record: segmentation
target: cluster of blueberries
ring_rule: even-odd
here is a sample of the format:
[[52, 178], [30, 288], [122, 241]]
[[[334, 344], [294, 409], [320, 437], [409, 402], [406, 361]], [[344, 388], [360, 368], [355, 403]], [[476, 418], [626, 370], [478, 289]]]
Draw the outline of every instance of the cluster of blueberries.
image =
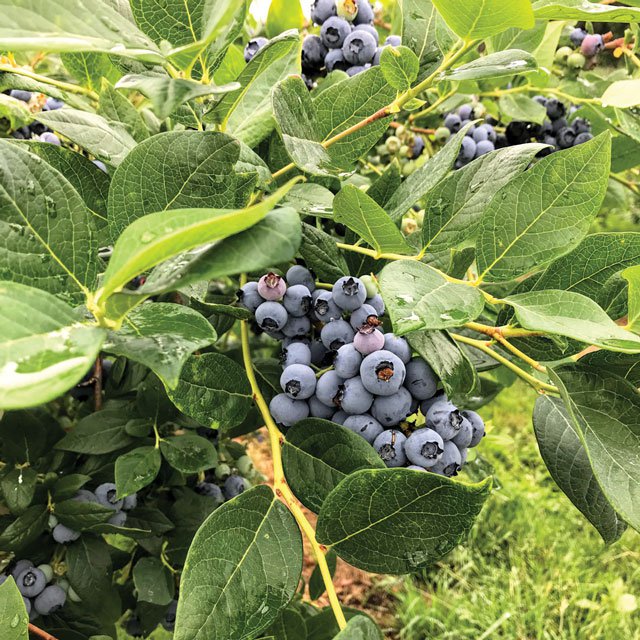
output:
[[[335, 70], [341, 70], [352, 76], [379, 64], [382, 47], [379, 42], [379, 35], [374, 25], [374, 12], [369, 0], [315, 0], [311, 9], [311, 20], [320, 27], [320, 33], [307, 35], [303, 41], [301, 57], [303, 77], [309, 89], [313, 88], [316, 79]], [[263, 47], [269, 42], [265, 37], [258, 37], [250, 41], [245, 48], [244, 55], [247, 62]], [[398, 46], [402, 43], [399, 36], [392, 35], [386, 38], [383, 46]]]
[[611, 35], [590, 34], [583, 28], [577, 27], [570, 33], [570, 40], [573, 46], [562, 46], [556, 52], [555, 57], [555, 61], [560, 64], [565, 65], [573, 69], [581, 69], [587, 66], [592, 66], [597, 55], [605, 48], [606, 40]]
[[[485, 117], [485, 123], [471, 126], [462, 142], [460, 152], [454, 167], [460, 168], [475, 159], [496, 149], [537, 141], [549, 145], [549, 149], [542, 151], [541, 156], [582, 144], [592, 139], [591, 124], [587, 119], [576, 117], [570, 124], [567, 119], [567, 107], [556, 98], [549, 98], [539, 95], [533, 98], [546, 109], [547, 117], [541, 126], [535, 123], [515, 120], [509, 123], [502, 134], [495, 129], [499, 123], [490, 116]], [[447, 142], [452, 134], [457, 132], [468, 123], [478, 118], [480, 113], [484, 111], [482, 105], [465, 104], [455, 111], [446, 115], [443, 126], [436, 129], [434, 137], [437, 142]]]
[[[205, 472], [203, 481], [198, 483], [195, 487], [195, 491], [199, 494], [213, 499], [218, 506], [226, 501], [231, 499], [244, 492], [252, 486], [250, 482], [245, 476], [251, 474], [253, 470], [253, 463], [251, 459], [248, 455], [243, 455], [236, 460], [235, 466], [237, 473], [226, 463], [220, 463], [213, 469]], [[218, 483], [222, 483], [222, 488]]]
[[8, 571], [0, 574], [0, 585], [10, 577], [13, 578], [23, 598], [29, 619], [33, 620], [40, 615], [46, 616], [51, 614], [63, 607], [66, 602], [67, 597], [74, 602], [79, 602], [80, 598], [66, 580], [59, 580], [53, 583], [54, 573], [50, 564], [42, 564], [36, 567], [30, 560], [22, 559], [9, 566]]
[[[109, 518], [108, 523], [120, 527], [125, 525], [127, 518], [127, 512], [137, 507], [137, 494], [133, 494], [121, 499], [117, 499], [116, 485], [112, 483], [102, 483], [93, 492], [82, 488], [76, 493], [73, 499], [82, 502], [92, 502], [114, 510], [114, 515]], [[49, 518], [49, 525], [52, 531], [52, 536], [56, 542], [63, 544], [72, 542], [78, 539], [81, 533], [70, 528], [59, 522], [55, 515], [51, 514]]]
[[[330, 290], [317, 289], [313, 274], [303, 266], [297, 265], [289, 269], [284, 278], [274, 273], [266, 273], [259, 281], [246, 284], [239, 293], [240, 303], [254, 313], [257, 324], [265, 333], [283, 342], [281, 386], [283, 392], [273, 397], [270, 403], [270, 411], [275, 421], [283, 427], [289, 427], [310, 416], [333, 421], [361, 436], [373, 446], [387, 466], [430, 471], [448, 476], [456, 475], [466, 460], [468, 447], [477, 446], [484, 434], [484, 424], [479, 415], [471, 411], [459, 411], [438, 388], [438, 380], [429, 365], [421, 357], [415, 357], [407, 340], [381, 330], [385, 306], [371, 275], [360, 278], [345, 276], [337, 280]], [[425, 418], [425, 426], [419, 427], [405, 421], [419, 410]]]

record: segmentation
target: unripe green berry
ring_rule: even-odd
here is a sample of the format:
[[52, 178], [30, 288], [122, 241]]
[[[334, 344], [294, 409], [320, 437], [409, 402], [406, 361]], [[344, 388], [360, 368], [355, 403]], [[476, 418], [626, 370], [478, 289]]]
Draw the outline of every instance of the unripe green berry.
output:
[[215, 475], [218, 480], [225, 480], [231, 473], [231, 469], [229, 465], [223, 463], [217, 466], [215, 470]]
[[408, 145], [402, 145], [400, 148], [399, 152], [402, 157], [409, 157], [409, 150], [410, 152]]
[[559, 48], [556, 52], [555, 56], [555, 60], [557, 63], [566, 64], [569, 57], [574, 52], [573, 49], [567, 46]]
[[56, 527], [59, 522], [57, 518], [54, 514], [50, 514], [48, 520], [48, 526], [52, 529]]
[[413, 218], [414, 218], [421, 228], [424, 222], [425, 211], [423, 210], [419, 210], [421, 211], [414, 212]]
[[236, 463], [236, 466], [241, 475], [245, 476], [253, 472], [254, 468], [253, 462], [248, 455], [244, 455], [239, 458]]
[[47, 582], [48, 584], [53, 578], [53, 568], [48, 564], [42, 564], [37, 567], [44, 575]]
[[586, 63], [586, 59], [585, 56], [578, 52], [574, 52], [568, 57], [567, 61], [567, 65], [571, 68], [578, 69], [583, 68]]
[[365, 287], [367, 295], [367, 298], [371, 298], [378, 294], [378, 288], [375, 280], [372, 276], [368, 275], [364, 275], [359, 278], [362, 283]]
[[444, 143], [450, 138], [451, 134], [450, 130], [446, 127], [440, 127], [435, 130], [434, 136], [434, 140], [439, 143]]
[[404, 136], [406, 132], [406, 127], [405, 129], [404, 125], [400, 125], [396, 130], [396, 134], [399, 138], [400, 137]]
[[60, 579], [55, 583], [67, 593], [70, 587], [68, 580], [64, 579]]
[[337, 15], [351, 22], [355, 19], [358, 13], [358, 6], [356, 0], [336, 0], [336, 5]]
[[81, 601], [81, 599], [79, 596], [71, 586], [69, 586], [67, 594], [69, 598], [72, 602], [76, 602], [76, 603]]
[[411, 218], [403, 218], [402, 222], [401, 227], [402, 232], [406, 235], [410, 235], [414, 233], [418, 230], [418, 225], [416, 221]]
[[385, 142], [386, 148], [389, 153], [393, 154], [397, 153], [400, 149], [402, 145], [398, 137], [394, 136], [390, 136]]
[[416, 170], [416, 166], [415, 162], [411, 161], [408, 161], [402, 168], [402, 173], [405, 177], [410, 175]]

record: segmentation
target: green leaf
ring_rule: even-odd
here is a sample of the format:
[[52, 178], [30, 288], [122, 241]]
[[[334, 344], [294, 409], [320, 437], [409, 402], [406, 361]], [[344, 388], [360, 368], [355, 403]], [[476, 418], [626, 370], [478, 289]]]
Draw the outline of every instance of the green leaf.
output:
[[134, 140], [141, 142], [149, 137], [149, 132], [140, 113], [128, 99], [119, 92], [103, 77], [100, 89], [100, 95], [98, 109], [97, 113], [108, 120], [122, 124]]
[[534, 14], [536, 18], [545, 20], [578, 21], [636, 23], [640, 21], [640, 9], [617, 6], [609, 6], [584, 0], [538, 0], [533, 3]]
[[398, 189], [389, 198], [385, 208], [394, 222], [399, 223], [408, 210], [417, 202], [428, 195], [431, 191], [449, 172], [458, 156], [461, 144], [467, 132], [474, 125], [470, 123], [460, 130], [437, 155], [428, 160], [412, 174], [404, 180]]
[[503, 94], [499, 100], [499, 107], [501, 112], [510, 119], [536, 123], [542, 125], [547, 116], [545, 107], [528, 96], [521, 94]]
[[272, 38], [285, 31], [292, 29], [301, 30], [305, 22], [300, 0], [271, 0], [267, 17], [266, 25], [266, 34], [268, 38]]
[[469, 40], [485, 38], [501, 32], [510, 27], [517, 27], [523, 29], [531, 29], [534, 25], [534, 16], [529, 0], [510, 0], [508, 4], [498, 0], [432, 0], [434, 4], [449, 26], [459, 37]]
[[384, 76], [388, 83], [399, 91], [405, 91], [409, 89], [417, 78], [419, 72], [420, 62], [417, 56], [410, 48], [403, 46], [395, 47], [387, 46], [382, 49], [380, 60], [380, 65]]
[[[514, 27], [508, 29], [494, 36], [487, 40], [487, 49], [489, 53], [511, 49], [519, 49], [534, 53], [545, 39], [546, 23], [542, 21], [538, 21], [532, 29], [525, 30]], [[556, 49], [555, 44], [553, 48], [554, 54]]]
[[198, 312], [185, 306], [168, 303], [153, 303], [140, 306], [132, 311], [119, 331], [111, 333], [103, 348], [110, 353], [127, 357], [148, 367], [162, 379], [167, 386], [175, 388], [183, 365], [193, 352], [215, 342], [217, 335], [212, 325]]
[[104, 409], [90, 414], [79, 420], [74, 428], [65, 435], [56, 445], [56, 449], [80, 453], [99, 455], [110, 453], [125, 448], [134, 442], [125, 429], [129, 416], [118, 409]]
[[190, 44], [198, 40], [203, 27], [203, 11], [207, 3], [205, 0], [130, 0], [131, 11], [139, 28], [156, 42], [160, 44], [163, 40], [175, 46]]
[[[317, 600], [325, 593], [326, 587], [318, 564], [316, 565], [309, 579], [308, 585], [309, 597], [312, 600]], [[326, 560], [330, 575], [334, 577], [337, 565], [337, 555], [333, 549], [329, 549], [325, 555]]]
[[232, 210], [228, 209], [186, 208], [149, 214], [131, 223], [121, 235], [115, 246], [107, 268], [104, 274], [103, 285], [96, 295], [96, 299], [105, 298], [124, 287], [131, 279], [164, 261], [183, 252], [208, 243], [228, 237], [252, 226], [263, 219], [267, 214], [284, 196], [296, 180], [294, 179], [260, 202], [244, 209]]
[[5, 551], [18, 551], [27, 546], [37, 539], [43, 532], [46, 526], [49, 514], [46, 505], [33, 505], [16, 518], [4, 529], [0, 535], [0, 547]]
[[640, 338], [616, 324], [597, 303], [579, 293], [557, 290], [545, 290], [524, 293], [506, 297], [503, 301], [513, 307], [517, 319], [521, 326], [527, 329], [561, 335], [601, 347], [608, 350], [629, 353], [640, 353]]
[[2, 245], [4, 250], [0, 259], [0, 277], [35, 286], [56, 294], [70, 302], [77, 303], [83, 299], [83, 289], [94, 286], [97, 271], [95, 260], [97, 242], [93, 233], [91, 217], [84, 203], [76, 191], [61, 173], [21, 146], [0, 139], [0, 221], [3, 231]]
[[177, 387], [168, 391], [171, 400], [179, 409], [205, 426], [226, 429], [236, 426], [244, 420], [251, 406], [252, 400], [251, 390], [243, 368], [231, 359], [219, 353], [206, 353], [201, 356], [192, 356], [183, 367]]
[[202, 84], [198, 82], [182, 78], [174, 78], [164, 75], [152, 73], [126, 75], [117, 82], [116, 89], [136, 90], [150, 100], [155, 114], [162, 120], [166, 119], [183, 104], [200, 97], [225, 94], [237, 90], [240, 86], [235, 82], [221, 86], [210, 84]]
[[74, 497], [77, 491], [85, 485], [91, 480], [90, 476], [79, 474], [71, 474], [69, 475], [63, 476], [56, 481], [53, 487], [52, 494], [53, 501], [62, 501]]
[[407, 574], [428, 566], [443, 557], [465, 538], [490, 491], [491, 480], [474, 485], [463, 484], [435, 474], [401, 469], [382, 469], [378, 470], [360, 470], [348, 476], [329, 494], [322, 506], [317, 523], [317, 538], [319, 543], [333, 547], [339, 556], [360, 569], [376, 573]]
[[125, 56], [152, 63], [163, 63], [163, 58], [154, 44], [127, 19], [103, 0], [92, 0], [91, 5], [79, 4], [74, 0], [54, 0], [47, 2], [36, 0], [1, 0], [0, 13], [4, 18], [0, 27], [0, 49], [14, 51], [37, 51], [60, 52], [97, 51], [119, 56]]
[[523, 144], [489, 153], [481, 157], [459, 170], [451, 173], [432, 190], [426, 204], [423, 228], [423, 244], [428, 250], [435, 252], [447, 250], [474, 236], [486, 205], [501, 188], [527, 169], [542, 146], [537, 144]]
[[[0, 96], [0, 123], [3, 127], [0, 130], [6, 132], [12, 130], [16, 130], [32, 122], [33, 116], [26, 103], [3, 93]], [[6, 129], [3, 121], [6, 121]]]
[[82, 85], [96, 92], [100, 91], [103, 80], [112, 83], [117, 81], [121, 74], [120, 70], [113, 62], [109, 55], [105, 53], [84, 52], [70, 53], [61, 53], [61, 59], [66, 70]]
[[344, 258], [337, 248], [335, 239], [325, 232], [304, 222], [302, 228], [302, 244], [300, 248], [300, 252], [308, 267], [313, 270], [317, 277], [324, 281], [335, 281], [350, 271]]
[[[307, 618], [306, 622], [307, 636], [306, 640], [333, 640], [340, 631], [333, 612], [328, 605], [318, 613]], [[368, 618], [368, 616], [358, 609], [342, 606], [343, 612], [347, 621], [357, 617], [364, 617]]]
[[586, 354], [582, 359], [581, 357], [580, 362], [594, 369], [599, 369], [613, 374], [625, 379], [635, 387], [640, 388], [640, 359], [634, 354], [628, 354], [601, 350]]
[[161, 457], [159, 449], [152, 446], [146, 446], [137, 448], [118, 457], [115, 463], [115, 481], [117, 488], [117, 495], [118, 499], [132, 494], [150, 484], [156, 477], [161, 467]]
[[391, 253], [410, 254], [414, 251], [408, 244], [401, 232], [388, 215], [374, 200], [356, 186], [346, 184], [334, 198], [334, 218], [336, 222], [342, 222], [356, 233], [378, 253]]
[[73, 499], [68, 499], [55, 504], [55, 514], [59, 521], [66, 526], [76, 531], [84, 531], [96, 525], [104, 523], [115, 513], [113, 509], [94, 502], [83, 502]]
[[260, 636], [261, 640], [307, 640], [305, 620], [298, 610], [291, 608], [287, 608], [281, 611], [277, 619], [269, 629]]
[[623, 271], [621, 275], [629, 283], [628, 306], [628, 315], [627, 328], [632, 331], [638, 333], [640, 329], [640, 265], [627, 268]]
[[610, 135], [605, 133], [584, 144], [540, 160], [535, 166], [510, 182], [498, 192], [488, 205], [481, 220], [477, 244], [477, 264], [481, 278], [502, 281], [526, 273], [570, 251], [583, 239], [604, 198], [608, 179], [610, 158]]
[[169, 438], [161, 441], [160, 448], [163, 455], [169, 464], [174, 468], [184, 473], [198, 473], [215, 467], [217, 463], [217, 452], [213, 444], [204, 438], [196, 435], [186, 434]]
[[21, 469], [13, 469], [3, 476], [0, 482], [0, 487], [6, 505], [12, 513], [19, 514], [24, 511], [31, 503], [35, 492], [37, 477], [36, 471], [30, 468]]
[[321, 218], [333, 218], [333, 206], [334, 194], [327, 188], [315, 183], [307, 182], [300, 184], [295, 184], [283, 201], [281, 205], [292, 207], [302, 217], [309, 216], [313, 216]]
[[255, 637], [277, 619], [279, 612], [291, 599], [296, 591], [302, 568], [302, 543], [300, 533], [292, 515], [267, 485], [250, 489], [219, 507], [204, 523], [197, 532], [188, 553], [182, 576], [174, 640], [226, 640]]
[[414, 52], [418, 58], [420, 66], [419, 78], [423, 79], [434, 70], [442, 56], [438, 45], [437, 30], [445, 25], [438, 24], [442, 21], [431, 0], [401, 0], [398, 4], [402, 20], [402, 43]]
[[477, 388], [478, 380], [475, 368], [467, 355], [445, 331], [415, 331], [407, 334], [406, 338], [412, 347], [423, 359], [427, 361], [442, 383], [445, 392], [450, 399], [463, 398], [470, 396]]
[[533, 416], [533, 424], [541, 455], [550, 473], [554, 480], [571, 501], [596, 528], [606, 543], [612, 543], [620, 537], [626, 527], [607, 500], [594, 476], [587, 453], [582, 445], [579, 434], [562, 402], [558, 399], [540, 395], [536, 401]]
[[173, 599], [175, 592], [175, 586], [173, 577], [171, 573], [162, 563], [159, 559], [150, 557], [142, 557], [136, 564], [133, 569], [133, 581], [137, 594], [138, 601], [148, 602], [156, 605], [167, 606]]
[[604, 92], [601, 98], [602, 107], [609, 107], [628, 108], [636, 106], [640, 104], [640, 80], [623, 80], [611, 83]]
[[473, 61], [445, 72], [442, 77], [450, 81], [459, 82], [465, 80], [479, 80], [491, 78], [510, 77], [515, 75], [534, 71], [538, 69], [537, 61], [533, 55], [525, 51], [514, 49], [494, 53], [477, 59]]
[[109, 121], [99, 115], [65, 107], [61, 109], [38, 113], [38, 120], [53, 130], [61, 134], [103, 161], [113, 166], [118, 166], [135, 146], [136, 142], [128, 132], [124, 125]]
[[319, 512], [326, 497], [346, 476], [360, 469], [385, 468], [384, 463], [373, 449], [363, 438], [339, 425], [326, 420], [310, 418], [298, 423], [288, 431], [283, 446], [283, 465], [288, 483], [295, 495], [304, 505], [315, 513]]
[[361, 616], [357, 616], [348, 621], [347, 626], [334, 637], [334, 640], [383, 640], [382, 633], [374, 621], [367, 617]]
[[399, 188], [402, 181], [401, 166], [397, 159], [393, 159], [384, 169], [383, 173], [375, 179], [367, 191], [367, 195], [373, 199], [378, 204], [384, 208], [392, 195]]
[[105, 336], [105, 331], [97, 327], [79, 324], [70, 307], [50, 294], [27, 286], [9, 282], [0, 282], [0, 408], [7, 409], [33, 406], [47, 402], [57, 397], [79, 382], [94, 362]]
[[413, 331], [424, 329], [443, 329], [451, 327], [457, 327], [478, 317], [484, 308], [484, 300], [478, 289], [462, 284], [448, 282], [441, 273], [425, 264], [417, 261], [404, 260], [392, 262], [383, 269], [379, 277], [380, 288], [396, 334], [403, 335]]
[[3, 623], [4, 629], [4, 640], [29, 640], [29, 634], [28, 630], [29, 618], [23, 598], [16, 585], [14, 579], [10, 578], [0, 585], [0, 619]]
[[636, 530], [640, 529], [640, 506], [637, 499], [640, 480], [639, 454], [640, 450], [640, 393], [626, 381], [605, 371], [579, 365], [569, 365], [550, 371], [551, 378], [559, 387], [565, 406], [569, 412], [588, 456], [595, 477], [607, 499], [620, 516]]

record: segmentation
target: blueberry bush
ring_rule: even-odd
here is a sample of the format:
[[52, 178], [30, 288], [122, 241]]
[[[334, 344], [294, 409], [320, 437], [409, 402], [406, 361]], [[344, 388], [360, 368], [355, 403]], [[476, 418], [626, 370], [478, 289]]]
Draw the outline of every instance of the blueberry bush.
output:
[[[418, 572], [464, 543], [492, 489], [491, 469], [482, 458], [483, 437], [500, 432], [476, 412], [519, 377], [537, 396], [532, 420], [542, 458], [558, 487], [609, 544], [629, 526], [640, 531], [640, 233], [597, 231], [596, 219], [615, 207], [635, 216], [640, 195], [640, 93], [637, 2], [596, 3], [583, 0], [402, 0], [371, 4], [366, 0], [315, 0], [306, 19], [297, 1], [272, 0], [265, 24], [250, 13], [248, 0], [0, 0], [0, 624], [3, 640], [147, 637], [161, 627], [178, 640], [310, 639], [375, 640], [383, 633], [367, 613], [340, 605], [333, 580], [337, 557], [368, 572], [397, 575]], [[246, 443], [267, 434], [273, 483], [256, 471]], [[303, 536], [317, 564], [307, 583], [302, 579]]]

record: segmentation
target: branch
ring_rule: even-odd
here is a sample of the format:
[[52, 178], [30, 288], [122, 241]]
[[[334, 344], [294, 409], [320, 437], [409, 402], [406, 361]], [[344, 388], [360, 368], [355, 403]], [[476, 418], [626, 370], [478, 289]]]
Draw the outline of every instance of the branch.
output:
[[29, 622], [28, 627], [29, 632], [36, 635], [44, 640], [58, 640], [54, 636], [36, 626]]
[[[302, 531], [309, 541], [324, 583], [330, 604], [340, 630], [344, 629], [347, 625], [323, 550], [316, 539], [314, 529], [307, 519], [286, 481], [282, 464], [281, 445], [281, 433], [270, 414], [268, 406], [258, 385], [253, 367], [249, 344], [249, 330], [247, 321], [241, 321], [241, 337], [243, 360], [247, 376], [250, 383], [254, 399], [263, 418], [268, 432], [272, 454], [274, 473], [274, 487], [276, 494], [288, 507]], [[242, 280], [247, 280], [243, 275]]]
[[94, 386], [94, 402], [95, 410], [97, 411], [101, 410], [103, 397], [102, 396], [103, 369], [102, 364], [102, 358], [100, 353], [97, 358], [95, 363], [94, 374], [95, 381]]

